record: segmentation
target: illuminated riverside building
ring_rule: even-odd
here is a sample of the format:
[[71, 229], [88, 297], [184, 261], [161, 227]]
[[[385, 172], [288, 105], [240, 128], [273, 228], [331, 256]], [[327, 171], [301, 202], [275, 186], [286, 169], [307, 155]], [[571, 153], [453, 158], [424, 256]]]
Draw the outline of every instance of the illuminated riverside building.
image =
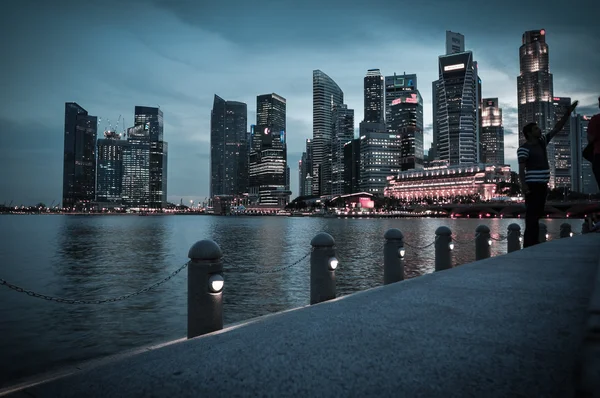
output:
[[482, 163], [487, 164], [501, 165], [505, 163], [504, 148], [504, 130], [502, 118], [502, 110], [499, 106], [498, 98], [487, 98], [482, 100], [482, 125], [480, 131], [481, 155]]
[[[571, 118], [569, 118], [562, 129], [556, 135], [551, 142], [554, 143], [555, 157], [555, 188], [562, 188], [571, 189], [572, 185], [572, 177], [571, 172], [572, 168], [571, 133]], [[555, 120], [560, 120], [568, 111], [571, 104], [571, 98], [567, 97], [554, 97], [553, 102], [555, 113]]]
[[120, 135], [111, 130], [104, 132], [104, 139], [97, 139], [97, 156], [96, 201], [120, 204], [122, 197], [123, 167], [123, 156], [124, 148], [128, 141], [120, 139]]
[[488, 200], [496, 197], [496, 184], [500, 182], [510, 182], [510, 166], [504, 166], [480, 164], [475, 165], [443, 166], [426, 168], [421, 170], [404, 171], [392, 176], [387, 177], [387, 185], [383, 196], [409, 201], [417, 201], [432, 199], [444, 202], [451, 202], [460, 197], [475, 197], [482, 200]]
[[360, 167], [359, 188], [361, 191], [373, 194], [383, 194], [386, 187], [387, 177], [395, 174], [401, 171], [402, 147], [402, 136], [385, 132], [368, 132], [360, 137], [359, 152], [359, 163]]

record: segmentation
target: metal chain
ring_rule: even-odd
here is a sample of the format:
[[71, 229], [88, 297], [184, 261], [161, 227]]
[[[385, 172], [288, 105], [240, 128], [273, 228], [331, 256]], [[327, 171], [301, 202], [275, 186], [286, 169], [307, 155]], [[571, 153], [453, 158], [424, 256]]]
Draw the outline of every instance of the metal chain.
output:
[[13, 290], [24, 293], [32, 297], [45, 299], [45, 300], [68, 304], [81, 304], [85, 305], [92, 304], [101, 304], [120, 301], [143, 293], [154, 289], [158, 287], [171, 279], [188, 266], [187, 262], [180, 267], [164, 279], [138, 291], [117, 297], [111, 298], [92, 300], [80, 300], [60, 298], [38, 293], [32, 291], [10, 283], [5, 280], [0, 278], [0, 285], [4, 285]]
[[422, 250], [427, 248], [435, 244], [435, 241], [427, 245], [423, 246], [416, 246], [409, 244], [406, 242], [404, 242], [404, 245], [411, 248], [418, 250]]
[[[342, 263], [347, 263], [351, 261], [362, 260], [374, 257], [374, 253], [367, 253], [363, 255], [357, 257], [353, 256], [351, 260], [346, 259], [346, 258], [339, 255], [339, 253], [336, 253], [336, 256], [340, 259]], [[377, 252], [382, 253], [383, 251], [384, 243], [383, 243], [375, 250], [375, 254]]]
[[464, 241], [461, 241], [455, 238], [456, 235], [453, 235], [452, 237], [452, 241], [455, 242], [459, 244], [465, 244], [470, 243], [475, 241], [479, 235], [478, 233], [473, 239]]
[[495, 241], [502, 241], [506, 239], [507, 239], [508, 235], [504, 236], [500, 234], [498, 234], [499, 238], [495, 238], [495, 237], [490, 235], [491, 239]]
[[312, 249], [301, 258], [293, 263], [280, 267], [269, 269], [263, 269], [257, 266], [251, 267], [235, 267], [231, 270], [246, 270], [260, 274], [267, 274], [279, 272], [283, 271], [292, 267], [298, 264], [307, 258], [311, 253]]

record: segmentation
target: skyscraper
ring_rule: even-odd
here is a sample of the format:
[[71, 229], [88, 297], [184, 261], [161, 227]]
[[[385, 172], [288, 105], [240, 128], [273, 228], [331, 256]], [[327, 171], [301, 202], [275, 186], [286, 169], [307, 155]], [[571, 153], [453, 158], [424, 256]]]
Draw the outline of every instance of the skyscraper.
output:
[[247, 184], [248, 152], [247, 147], [248, 143], [247, 124], [247, 105], [241, 102], [233, 101], [227, 101], [215, 94], [211, 116], [211, 144], [210, 161], [211, 173], [210, 196], [225, 195], [237, 196], [247, 192]]
[[446, 55], [461, 53], [465, 51], [465, 38], [462, 34], [455, 32], [450, 31], [446, 31]]
[[504, 165], [504, 132], [502, 116], [502, 110], [499, 106], [498, 98], [487, 98], [482, 100], [482, 126], [480, 135], [481, 151], [481, 162], [487, 164], [500, 165]]
[[582, 152], [587, 144], [587, 130], [591, 117], [582, 115], [572, 115], [570, 122], [571, 128], [572, 162], [572, 191], [588, 194], [595, 194], [600, 193], [600, 190], [593, 175], [592, 164], [582, 158]]
[[332, 147], [332, 195], [339, 195], [344, 194], [344, 189], [345, 185], [344, 180], [344, 145], [349, 142], [354, 138], [354, 109], [348, 109], [347, 105], [344, 104], [340, 105], [334, 105], [332, 118], [334, 124], [333, 128]]
[[[555, 121], [555, 115], [553, 101], [553, 77], [549, 70], [549, 54], [545, 29], [526, 31], [522, 37], [522, 44], [519, 49], [520, 69], [520, 74], [517, 78], [518, 104], [518, 123], [520, 143], [525, 141], [522, 132], [525, 125], [532, 122], [536, 123], [545, 134], [552, 129]], [[554, 140], [549, 143], [547, 149], [551, 175], [549, 185], [552, 189], [555, 184], [555, 161]]]
[[364, 121], [368, 123], [383, 123], [385, 119], [384, 94], [384, 79], [379, 69], [369, 69], [364, 79]]
[[251, 146], [249, 160], [249, 193], [258, 199], [260, 204], [265, 205], [281, 207], [288, 203], [291, 192], [285, 188], [288, 184], [286, 177], [287, 158], [286, 129], [286, 99], [274, 93], [257, 96], [257, 124], [252, 129]]
[[313, 195], [331, 195], [331, 145], [333, 125], [332, 118], [333, 106], [343, 104], [343, 92], [335, 82], [327, 75], [319, 70], [314, 70], [313, 73], [313, 181]]
[[[306, 145], [305, 150], [302, 154], [301, 160], [299, 162], [299, 196], [311, 196], [312, 194], [312, 139], [306, 139]], [[310, 180], [310, 185], [306, 182]]]
[[167, 202], [167, 179], [168, 145], [164, 140], [163, 112], [159, 108], [142, 106], [135, 106], [134, 126], [128, 130], [127, 144], [123, 150], [123, 202], [126, 206], [159, 209], [165, 206]]
[[469, 164], [474, 164], [478, 162], [478, 128], [479, 124], [478, 109], [478, 81], [477, 70], [474, 64], [472, 52], [468, 51], [439, 57], [439, 80], [433, 83], [434, 94], [434, 138], [437, 159], [447, 161], [450, 165]]
[[62, 204], [63, 208], [78, 209], [84, 208], [95, 200], [96, 178], [96, 157], [97, 117], [88, 115], [87, 111], [76, 103], [70, 102], [65, 104], [64, 154], [63, 165], [63, 187]]
[[108, 203], [120, 204], [122, 199], [123, 167], [123, 151], [128, 141], [121, 139], [120, 135], [113, 131], [106, 131], [104, 134], [105, 139], [98, 139], [97, 144], [97, 178], [96, 201]]
[[[551, 142], [554, 144], [555, 160], [555, 188], [564, 188], [571, 189], [572, 185], [572, 172], [571, 139], [571, 117], [560, 132], [558, 132]], [[567, 97], [553, 97], [553, 103], [555, 114], [555, 120], [560, 120], [570, 108], [571, 104], [571, 98]]]
[[405, 74], [401, 76], [386, 76], [386, 127], [388, 132], [393, 135], [400, 135], [402, 144], [401, 142], [400, 166], [401, 170], [406, 170], [418, 168], [422, 168], [424, 164], [423, 119], [423, 100], [417, 88], [417, 78], [416, 74], [407, 75]]

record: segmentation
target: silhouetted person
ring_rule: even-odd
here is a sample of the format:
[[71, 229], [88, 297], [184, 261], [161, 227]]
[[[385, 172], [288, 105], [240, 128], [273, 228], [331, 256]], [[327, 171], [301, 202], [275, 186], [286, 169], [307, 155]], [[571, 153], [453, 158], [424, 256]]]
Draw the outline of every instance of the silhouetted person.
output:
[[550, 171], [547, 152], [547, 145], [551, 140], [563, 127], [569, 119], [572, 112], [577, 107], [578, 101], [576, 101], [570, 106], [568, 111], [549, 133], [543, 135], [541, 130], [536, 123], [529, 123], [524, 127], [523, 132], [526, 142], [520, 146], [517, 152], [519, 165], [519, 174], [522, 191], [525, 196], [526, 214], [526, 222], [524, 238], [524, 247], [528, 247], [539, 243], [539, 220], [543, 216], [546, 201], [548, 184], [550, 177]]
[[[587, 136], [588, 142], [593, 144], [593, 153], [592, 168], [597, 184], [600, 190], [600, 112], [592, 117], [588, 125]], [[600, 108], [600, 96], [598, 100]]]

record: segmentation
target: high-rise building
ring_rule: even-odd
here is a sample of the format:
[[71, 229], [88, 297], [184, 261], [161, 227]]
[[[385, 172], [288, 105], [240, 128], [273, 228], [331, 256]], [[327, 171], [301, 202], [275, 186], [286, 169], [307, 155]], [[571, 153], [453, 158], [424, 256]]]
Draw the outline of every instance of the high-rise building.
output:
[[313, 70], [313, 170], [312, 174], [313, 180], [313, 195], [331, 195], [331, 145], [333, 125], [332, 121], [333, 105], [343, 105], [343, 92], [335, 82], [327, 75], [319, 70]]
[[354, 138], [354, 109], [348, 109], [347, 105], [343, 104], [341, 105], [334, 105], [332, 118], [334, 124], [333, 128], [332, 147], [332, 195], [339, 195], [344, 194], [344, 189], [345, 185], [344, 178], [344, 145]]
[[[302, 155], [301, 159], [299, 162], [299, 196], [311, 196], [312, 194], [312, 139], [306, 139], [306, 148]], [[311, 184], [307, 185], [307, 182], [310, 178]]]
[[434, 142], [436, 146], [435, 150], [437, 159], [445, 161], [450, 165], [477, 164], [479, 155], [478, 145], [478, 128], [479, 124], [478, 105], [478, 81], [477, 70], [473, 60], [473, 52], [468, 51], [439, 57], [439, 80], [433, 83], [434, 111]]
[[236, 196], [247, 192], [248, 186], [247, 178], [248, 160], [247, 104], [235, 101], [227, 101], [215, 94], [211, 116], [211, 141], [210, 164], [211, 176], [210, 197], [226, 195]]
[[63, 187], [62, 204], [63, 208], [76, 209], [86, 208], [95, 199], [96, 177], [96, 159], [97, 117], [88, 115], [87, 111], [75, 102], [65, 103], [64, 155], [63, 162]]
[[384, 79], [379, 69], [369, 69], [364, 79], [364, 121], [368, 123], [383, 123], [385, 119], [384, 92]]
[[167, 203], [167, 179], [168, 145], [164, 138], [163, 112], [159, 108], [142, 106], [135, 106], [134, 126], [128, 129], [127, 139], [128, 143], [123, 150], [123, 204], [130, 207], [157, 209], [163, 208]]
[[[572, 189], [572, 172], [571, 139], [571, 118], [569, 118], [562, 129], [556, 135], [551, 142], [554, 144], [555, 160], [555, 188], [561, 188]], [[571, 98], [567, 97], [553, 97], [553, 103], [555, 114], [555, 120], [560, 120], [568, 112], [571, 105]]]
[[[520, 74], [517, 78], [518, 104], [518, 125], [521, 144], [526, 140], [522, 134], [524, 126], [532, 122], [536, 123], [545, 134], [553, 128], [555, 120], [555, 112], [553, 102], [553, 77], [549, 69], [549, 53], [546, 41], [546, 30], [540, 30], [526, 31], [522, 37], [522, 44], [519, 49], [520, 69]], [[551, 176], [550, 177], [549, 185], [552, 189], [555, 184], [555, 161], [554, 140], [549, 143], [547, 150]]]
[[369, 193], [383, 195], [387, 182], [387, 177], [396, 174], [401, 171], [402, 136], [385, 132], [368, 132], [360, 137], [360, 175], [359, 186], [360, 190]]
[[480, 133], [481, 153], [481, 162], [485, 164], [504, 165], [504, 130], [502, 116], [502, 110], [499, 106], [498, 98], [485, 98], [482, 102], [482, 125]]
[[360, 189], [360, 147], [361, 139], [357, 138], [347, 142], [344, 146], [344, 194], [358, 193]]
[[104, 134], [105, 139], [98, 139], [97, 144], [97, 157], [96, 202], [120, 204], [122, 200], [123, 168], [123, 154], [124, 148], [127, 144], [126, 140], [121, 139], [120, 135], [113, 131], [106, 131]]
[[582, 115], [572, 115], [570, 122], [571, 129], [572, 161], [572, 172], [571, 179], [572, 185], [571, 190], [577, 192], [588, 194], [596, 194], [600, 192], [593, 173], [592, 164], [582, 157], [582, 152], [587, 144], [587, 129], [591, 117]]
[[257, 96], [257, 125], [252, 127], [251, 147], [249, 158], [249, 194], [257, 198], [259, 203], [263, 205], [282, 207], [288, 203], [291, 192], [286, 187], [288, 183], [286, 179], [287, 158], [286, 131], [286, 99], [274, 93]]
[[461, 53], [465, 51], [465, 38], [462, 34], [455, 32], [450, 31], [446, 31], [446, 55]]
[[406, 170], [418, 168], [423, 168], [424, 162], [423, 121], [423, 100], [417, 88], [417, 78], [415, 74], [399, 76], [395, 75], [386, 77], [386, 130], [392, 135], [401, 135], [402, 144], [400, 162], [401, 170]]

